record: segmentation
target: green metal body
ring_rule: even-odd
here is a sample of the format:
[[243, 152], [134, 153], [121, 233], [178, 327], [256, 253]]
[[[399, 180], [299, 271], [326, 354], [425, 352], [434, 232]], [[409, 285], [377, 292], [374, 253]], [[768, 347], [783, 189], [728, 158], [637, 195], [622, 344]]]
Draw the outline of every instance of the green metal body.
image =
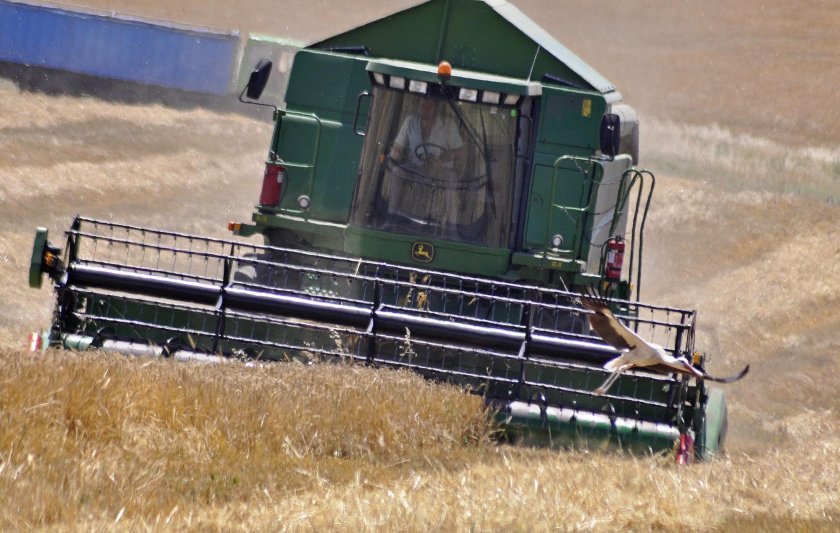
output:
[[[297, 53], [288, 81], [284, 111], [275, 112], [275, 127], [270, 146], [269, 162], [283, 164], [286, 170], [281, 202], [275, 206], [258, 205], [250, 223], [237, 227], [238, 235], [263, 234], [270, 245], [301, 246], [408, 264], [418, 263], [410, 253], [414, 241], [428, 241], [438, 252], [428, 267], [463, 273], [570, 286], [589, 284], [603, 278], [602, 266], [591, 249], [599, 180], [604, 178], [604, 165], [609, 165], [614, 180], [632, 165], [625, 160], [583, 163], [570, 159], [598, 157], [602, 118], [621, 97], [610, 83], [509, 3], [466, 0], [433, 0], [310, 45]], [[351, 222], [354, 193], [359, 183], [365, 128], [376, 97], [371, 98], [373, 73], [459, 88], [523, 95], [522, 104], [503, 110], [516, 116], [522, 138], [517, 156], [525, 162], [524, 173], [516, 178], [516, 218], [513, 222], [513, 234], [503, 247], [488, 247], [372, 230]], [[442, 83], [436, 69], [444, 59], [453, 65], [451, 78]], [[554, 235], [562, 235], [564, 245], [559, 249], [550, 243]], [[624, 222], [615, 226], [611, 235], [624, 235]], [[310, 201], [303, 209], [299, 203], [301, 196]], [[614, 212], [616, 220], [627, 214]]]
[[40, 289], [42, 284], [43, 274], [42, 274], [44, 263], [44, 251], [48, 241], [48, 228], [39, 227], [37, 228], [31, 257], [29, 273], [29, 285], [31, 288]]

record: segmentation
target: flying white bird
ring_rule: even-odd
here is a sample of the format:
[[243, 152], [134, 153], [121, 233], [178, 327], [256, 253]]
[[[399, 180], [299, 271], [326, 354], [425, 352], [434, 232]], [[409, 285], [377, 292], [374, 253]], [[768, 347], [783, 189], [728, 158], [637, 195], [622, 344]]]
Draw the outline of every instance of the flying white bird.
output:
[[723, 383], [729, 383], [742, 379], [749, 370], [749, 365], [735, 375], [723, 378], [713, 377], [696, 368], [684, 357], [674, 357], [668, 354], [662, 346], [646, 341], [618, 321], [610, 309], [607, 300], [590, 290], [589, 295], [582, 295], [580, 300], [583, 306], [592, 311], [589, 315], [590, 325], [604, 341], [623, 353], [605, 364], [604, 368], [612, 372], [605, 382], [594, 391], [595, 395], [603, 395], [623, 372], [634, 367], [640, 367], [664, 373], [675, 372], [694, 377], [700, 380], [706, 380]]

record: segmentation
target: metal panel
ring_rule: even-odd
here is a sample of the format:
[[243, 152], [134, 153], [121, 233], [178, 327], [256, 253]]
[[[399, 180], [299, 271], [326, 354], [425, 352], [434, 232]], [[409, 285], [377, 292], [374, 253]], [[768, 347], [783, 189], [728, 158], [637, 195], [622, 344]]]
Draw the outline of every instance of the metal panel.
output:
[[546, 73], [558, 79], [552, 83], [566, 84], [586, 90], [593, 89], [603, 94], [616, 93], [611, 83], [514, 6], [505, 0], [430, 0], [310, 45], [309, 47], [328, 50], [334, 47], [365, 46], [372, 57], [385, 57], [436, 65], [442, 58], [450, 61], [455, 68], [482, 71], [517, 78], [540, 81]]
[[222, 95], [230, 93], [239, 51], [238, 32], [224, 32], [207, 28], [187, 26], [80, 10], [70, 10], [44, 5], [27, 4], [0, 0], [0, 61], [64, 70], [77, 73], [191, 91]]
[[547, 32], [513, 5], [503, 0], [483, 0], [495, 11], [514, 26], [532, 39], [543, 50], [552, 58], [562, 63], [583, 79], [598, 91], [604, 94], [615, 90], [615, 86], [593, 68], [559, 42]]

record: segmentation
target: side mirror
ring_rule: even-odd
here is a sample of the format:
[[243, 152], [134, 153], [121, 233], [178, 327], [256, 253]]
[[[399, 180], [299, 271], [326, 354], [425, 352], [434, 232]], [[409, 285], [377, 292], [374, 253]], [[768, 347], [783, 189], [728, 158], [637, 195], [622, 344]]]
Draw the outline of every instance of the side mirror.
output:
[[258, 100], [261, 96], [266, 86], [270, 76], [273, 65], [272, 61], [267, 59], [262, 59], [257, 64], [253, 71], [251, 72], [248, 83], [246, 87], [246, 96], [252, 100]]
[[616, 114], [605, 114], [602, 119], [600, 133], [600, 148], [602, 153], [608, 157], [615, 157], [620, 151], [621, 122], [620, 116]]

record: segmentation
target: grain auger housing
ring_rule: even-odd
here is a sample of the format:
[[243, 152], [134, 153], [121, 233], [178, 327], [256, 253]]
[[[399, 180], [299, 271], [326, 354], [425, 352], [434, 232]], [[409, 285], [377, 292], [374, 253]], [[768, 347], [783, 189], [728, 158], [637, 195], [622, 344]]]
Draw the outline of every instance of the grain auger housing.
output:
[[[638, 123], [612, 85], [505, 1], [433, 0], [309, 46], [296, 53], [284, 104], [275, 101], [274, 124], [259, 201], [249, 222], [230, 222], [235, 238], [224, 240], [78, 217], [67, 232], [64, 250], [49, 243], [46, 230], [38, 230], [29, 281], [38, 287], [45, 272], [55, 282], [56, 310], [49, 334], [50, 344], [71, 349], [101, 348], [134, 354], [196, 360], [339, 360], [412, 370], [429, 378], [459, 384], [485, 397], [511, 440], [640, 450], [682, 449], [682, 458], [718, 452], [726, 431], [726, 412], [722, 392], [674, 374], [632, 372], [622, 376], [603, 397], [592, 393], [607, 375], [602, 365], [618, 354], [592, 331], [578, 297], [582, 288], [595, 286], [611, 298], [616, 316], [634, 331], [702, 369], [704, 361], [694, 350], [695, 312], [638, 302], [644, 223], [654, 183], [652, 173], [638, 169]], [[257, 68], [242, 96], [256, 101], [273, 65], [265, 60]]]

